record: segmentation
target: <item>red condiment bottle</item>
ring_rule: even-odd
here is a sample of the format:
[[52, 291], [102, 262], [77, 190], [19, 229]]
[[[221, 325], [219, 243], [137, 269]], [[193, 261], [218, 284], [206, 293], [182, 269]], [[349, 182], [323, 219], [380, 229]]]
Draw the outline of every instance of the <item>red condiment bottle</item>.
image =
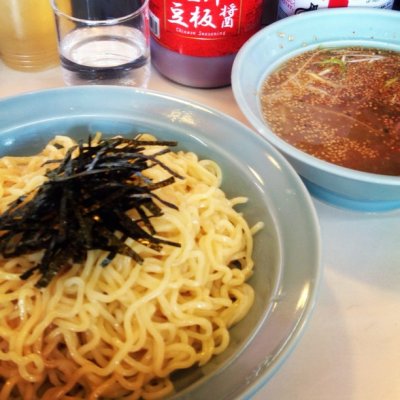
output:
[[187, 86], [203, 88], [209, 88], [225, 86], [230, 84], [232, 64], [236, 54], [245, 41], [261, 28], [262, 10], [263, 0], [150, 0], [150, 22], [152, 34], [151, 43], [151, 51], [152, 63], [161, 74], [174, 81]]

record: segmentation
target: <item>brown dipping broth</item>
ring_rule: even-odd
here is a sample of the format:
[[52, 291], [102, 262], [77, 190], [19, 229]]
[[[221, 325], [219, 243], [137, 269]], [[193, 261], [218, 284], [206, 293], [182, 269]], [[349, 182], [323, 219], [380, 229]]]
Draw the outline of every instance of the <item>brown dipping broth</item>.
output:
[[303, 53], [290, 59], [267, 77], [262, 86], [261, 103], [264, 118], [275, 133], [290, 144], [303, 151], [316, 157], [338, 165], [362, 171], [387, 175], [400, 176], [400, 52], [372, 48], [349, 47], [343, 48], [317, 49]]

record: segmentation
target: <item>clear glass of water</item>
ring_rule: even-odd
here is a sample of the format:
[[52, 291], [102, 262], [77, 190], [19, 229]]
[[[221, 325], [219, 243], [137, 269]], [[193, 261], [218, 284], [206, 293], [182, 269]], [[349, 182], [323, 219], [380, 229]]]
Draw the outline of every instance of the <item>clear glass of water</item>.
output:
[[98, 84], [146, 87], [150, 76], [150, 43], [148, 5], [148, 0], [51, 0], [55, 16], [58, 39], [58, 45], [64, 80], [67, 85], [81, 85]]

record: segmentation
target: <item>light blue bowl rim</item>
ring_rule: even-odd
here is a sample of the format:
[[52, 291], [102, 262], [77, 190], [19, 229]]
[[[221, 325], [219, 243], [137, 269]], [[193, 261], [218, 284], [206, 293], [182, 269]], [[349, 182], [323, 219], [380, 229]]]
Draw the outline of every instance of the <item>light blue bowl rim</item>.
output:
[[113, 86], [74, 86], [48, 89], [27, 92], [17, 95], [13, 95], [0, 99], [0, 105], [18, 101], [22, 98], [26, 100], [34, 100], [38, 96], [56, 96], [66, 92], [72, 93], [76, 96], [88, 94], [94, 94], [107, 93], [111, 99], [119, 93], [126, 96], [130, 92], [134, 94], [141, 94], [149, 97], [153, 96], [164, 99], [169, 102], [176, 102], [208, 114], [215, 118], [224, 118], [231, 124], [235, 124], [243, 130], [247, 132], [251, 141], [268, 151], [292, 176], [301, 190], [303, 199], [307, 206], [307, 213], [310, 218], [309, 222], [313, 227], [312, 235], [315, 247], [313, 251], [315, 264], [313, 270], [314, 274], [310, 281], [310, 289], [306, 303], [296, 321], [296, 325], [291, 333], [281, 345], [273, 359], [267, 360], [268, 364], [262, 365], [258, 371], [256, 378], [251, 381], [248, 387], [242, 388], [236, 399], [249, 400], [272, 378], [292, 352], [301, 338], [312, 314], [318, 297], [322, 275], [322, 249], [319, 220], [312, 200], [304, 184], [288, 161], [265, 139], [236, 119], [220, 111], [199, 102], [193, 101], [186, 98], [148, 89], [132, 88]]

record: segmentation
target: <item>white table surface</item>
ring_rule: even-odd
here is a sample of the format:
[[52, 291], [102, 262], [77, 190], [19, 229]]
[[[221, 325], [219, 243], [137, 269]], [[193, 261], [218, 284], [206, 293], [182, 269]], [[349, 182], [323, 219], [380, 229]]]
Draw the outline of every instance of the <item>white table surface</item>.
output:
[[[317, 303], [313, 314], [297, 347], [271, 381], [254, 396], [255, 400], [400, 400], [400, 210], [383, 213], [360, 213], [339, 209], [314, 200], [321, 226], [322, 242], [322, 261], [323, 275]], [[169, 82], [153, 71], [149, 88], [203, 103], [228, 114], [248, 125], [247, 121], [235, 103], [231, 88], [205, 90], [188, 88]], [[41, 89], [64, 86], [59, 67], [37, 73], [18, 72], [10, 69], [0, 62], [0, 98]]]

